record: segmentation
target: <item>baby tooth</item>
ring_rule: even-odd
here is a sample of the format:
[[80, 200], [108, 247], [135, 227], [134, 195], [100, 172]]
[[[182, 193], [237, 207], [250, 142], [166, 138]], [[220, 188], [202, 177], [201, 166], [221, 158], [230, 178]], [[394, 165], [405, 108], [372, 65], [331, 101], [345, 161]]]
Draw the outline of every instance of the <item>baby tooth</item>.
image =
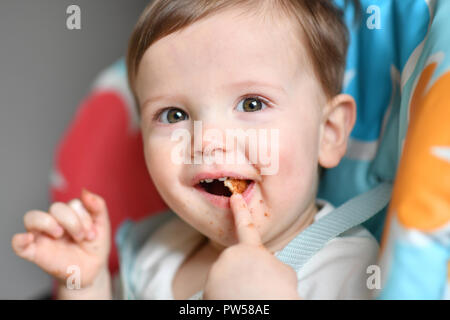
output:
[[220, 181], [224, 181], [228, 178], [225, 177], [222, 177], [222, 178], [217, 179]]
[[205, 179], [206, 184], [207, 183], [209, 183], [213, 182], [213, 179]]

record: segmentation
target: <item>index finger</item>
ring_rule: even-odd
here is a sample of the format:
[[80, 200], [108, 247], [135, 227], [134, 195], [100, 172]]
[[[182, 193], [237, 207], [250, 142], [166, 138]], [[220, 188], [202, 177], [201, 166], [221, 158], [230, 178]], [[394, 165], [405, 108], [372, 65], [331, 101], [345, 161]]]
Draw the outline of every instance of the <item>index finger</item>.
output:
[[262, 243], [260, 235], [256, 228], [255, 224], [254, 226], [252, 215], [251, 215], [246, 203], [241, 194], [236, 193], [232, 195], [230, 199], [230, 203], [231, 209], [233, 213], [238, 241], [242, 243], [258, 246]]

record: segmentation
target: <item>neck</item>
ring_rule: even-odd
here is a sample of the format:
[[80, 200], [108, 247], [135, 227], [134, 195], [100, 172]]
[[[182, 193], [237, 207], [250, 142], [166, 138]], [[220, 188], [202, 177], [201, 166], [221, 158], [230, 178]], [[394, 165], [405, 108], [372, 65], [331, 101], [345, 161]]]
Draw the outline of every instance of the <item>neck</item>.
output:
[[305, 211], [286, 229], [282, 231], [275, 237], [264, 244], [265, 246], [270, 252], [274, 253], [281, 250], [301, 232], [313, 223], [315, 215], [319, 211], [315, 202], [316, 201], [312, 201]]

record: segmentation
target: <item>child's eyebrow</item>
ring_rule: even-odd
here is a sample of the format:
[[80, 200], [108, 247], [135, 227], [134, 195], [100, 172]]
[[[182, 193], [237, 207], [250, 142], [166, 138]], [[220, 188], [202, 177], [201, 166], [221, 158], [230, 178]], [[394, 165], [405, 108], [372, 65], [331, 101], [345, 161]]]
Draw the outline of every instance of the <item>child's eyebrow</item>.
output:
[[[247, 80], [245, 81], [241, 81], [228, 84], [221, 87], [230, 90], [235, 90], [241, 88], [257, 88], [255, 87], [274, 89], [284, 94], [286, 94], [285, 88], [273, 84], [267, 83], [251, 80]], [[169, 100], [175, 100], [179, 101], [184, 99], [187, 97], [182, 94], [164, 94], [147, 98], [142, 105], [142, 108], [149, 104], [157, 101], [166, 99]]]
[[154, 102], [161, 100], [178, 100], [176, 101], [183, 100], [185, 97], [185, 95], [181, 94], [161, 94], [163, 95], [159, 95], [152, 97], [150, 97], [143, 102], [142, 107], [143, 108], [147, 105]]
[[286, 94], [286, 92], [284, 88], [280, 86], [274, 85], [274, 84], [257, 81], [251, 80], [247, 80], [245, 81], [241, 81], [225, 85], [224, 87], [228, 89], [236, 89], [244, 87], [245, 88], [259, 87], [263, 87], [271, 89], [274, 89], [282, 93]]

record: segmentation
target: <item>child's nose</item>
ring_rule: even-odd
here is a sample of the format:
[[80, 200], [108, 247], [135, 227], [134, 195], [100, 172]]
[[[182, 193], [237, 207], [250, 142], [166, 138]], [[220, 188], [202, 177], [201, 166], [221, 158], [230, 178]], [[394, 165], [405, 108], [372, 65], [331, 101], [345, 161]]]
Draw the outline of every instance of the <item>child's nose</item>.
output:
[[231, 165], [247, 163], [247, 138], [245, 130], [233, 127], [225, 121], [218, 120], [209, 122], [201, 121], [194, 121], [194, 127], [191, 144], [191, 163], [197, 164], [218, 165]]
[[226, 128], [215, 123], [213, 124], [206, 124], [203, 122], [198, 124], [194, 128], [194, 137], [193, 142], [194, 152], [200, 153], [204, 157], [210, 156], [214, 156], [216, 152], [226, 153]]

